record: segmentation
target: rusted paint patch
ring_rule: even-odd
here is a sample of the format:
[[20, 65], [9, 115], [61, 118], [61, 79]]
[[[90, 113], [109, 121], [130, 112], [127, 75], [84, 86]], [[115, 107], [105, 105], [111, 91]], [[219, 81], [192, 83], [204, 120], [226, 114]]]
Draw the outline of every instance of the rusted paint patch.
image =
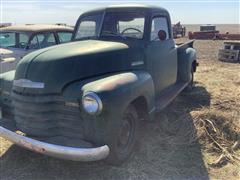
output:
[[137, 76], [135, 74], [131, 73], [126, 73], [124, 74], [116, 75], [111, 77], [105, 78], [104, 79], [99, 81], [100, 82], [95, 82], [96, 84], [96, 89], [99, 90], [103, 89], [105, 90], [109, 90], [107, 91], [113, 90], [119, 87], [124, 85], [125, 84], [132, 83], [136, 81], [137, 80]]

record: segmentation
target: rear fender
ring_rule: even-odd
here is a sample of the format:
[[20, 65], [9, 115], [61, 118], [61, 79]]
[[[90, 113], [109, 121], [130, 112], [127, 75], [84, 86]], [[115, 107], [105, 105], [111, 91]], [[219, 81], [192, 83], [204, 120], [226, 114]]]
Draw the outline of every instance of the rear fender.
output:
[[[189, 47], [185, 49], [179, 49], [178, 52], [178, 81], [187, 82], [189, 82], [191, 79], [191, 74], [192, 66], [195, 64], [196, 64], [196, 50], [194, 48], [190, 47]], [[192, 70], [196, 71], [196, 68], [192, 67], [195, 69]]]

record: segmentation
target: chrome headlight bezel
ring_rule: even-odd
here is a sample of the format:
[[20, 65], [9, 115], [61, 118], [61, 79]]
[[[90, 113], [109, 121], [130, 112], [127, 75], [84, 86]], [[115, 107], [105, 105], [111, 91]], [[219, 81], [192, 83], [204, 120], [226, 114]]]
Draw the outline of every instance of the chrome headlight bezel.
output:
[[84, 94], [82, 98], [82, 105], [85, 112], [91, 115], [98, 115], [102, 112], [103, 106], [102, 101], [98, 95], [96, 93], [92, 92], [88, 92], [84, 93]]

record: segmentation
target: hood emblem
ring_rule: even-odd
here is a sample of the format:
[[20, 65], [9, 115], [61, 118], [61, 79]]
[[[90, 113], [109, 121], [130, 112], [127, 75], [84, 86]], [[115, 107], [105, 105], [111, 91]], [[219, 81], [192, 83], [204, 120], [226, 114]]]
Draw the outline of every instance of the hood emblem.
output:
[[142, 61], [135, 61], [131, 63], [131, 66], [136, 66], [143, 65], [145, 63]]
[[26, 79], [17, 79], [19, 80], [14, 80], [13, 83], [14, 86], [26, 88], [37, 88], [39, 89], [44, 88], [45, 84], [44, 86], [44, 83], [40, 82], [34, 82], [30, 80]]

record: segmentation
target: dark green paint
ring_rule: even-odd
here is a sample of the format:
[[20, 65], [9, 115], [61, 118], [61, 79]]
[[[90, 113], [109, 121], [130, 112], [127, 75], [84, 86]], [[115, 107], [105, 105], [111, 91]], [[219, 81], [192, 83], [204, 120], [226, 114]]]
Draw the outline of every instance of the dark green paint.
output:
[[[79, 18], [96, 13], [103, 13], [107, 11], [141, 11], [146, 15], [144, 39], [140, 40], [118, 38], [114, 37], [105, 39], [101, 38], [96, 38], [96, 40], [83, 40], [42, 49], [29, 54], [21, 60], [16, 69], [15, 78], [13, 78], [14, 72], [2, 75], [1, 80], [1, 90], [3, 90], [3, 84], [11, 85], [11, 80], [26, 79], [37, 82], [44, 82], [45, 88], [41, 89], [37, 89], [13, 87], [13, 90], [19, 93], [42, 95], [56, 94], [62, 96], [66, 102], [72, 102], [79, 103], [84, 125], [84, 130], [85, 138], [99, 144], [108, 142], [107, 137], [111, 136], [108, 132], [111, 127], [115, 127], [125, 108], [137, 98], [142, 97], [146, 100], [148, 113], [153, 114], [157, 97], [163, 91], [179, 82], [189, 82], [191, 68], [194, 61], [196, 61], [196, 53], [192, 46], [192, 42], [177, 48], [171, 34], [169, 40], [154, 42], [150, 42], [151, 21], [153, 17], [160, 15], [166, 16], [171, 25], [169, 13], [165, 9], [153, 7], [142, 6], [140, 7], [118, 7], [102, 9], [85, 13]], [[103, 102], [103, 112], [97, 116], [91, 116], [85, 113], [81, 106], [81, 99], [83, 94], [88, 91], [92, 91], [98, 94], [101, 98]], [[143, 61], [144, 64], [137, 66], [132, 66], [132, 62]], [[169, 33], [172, 34], [172, 28]], [[9, 87], [7, 91], [11, 91]]]

